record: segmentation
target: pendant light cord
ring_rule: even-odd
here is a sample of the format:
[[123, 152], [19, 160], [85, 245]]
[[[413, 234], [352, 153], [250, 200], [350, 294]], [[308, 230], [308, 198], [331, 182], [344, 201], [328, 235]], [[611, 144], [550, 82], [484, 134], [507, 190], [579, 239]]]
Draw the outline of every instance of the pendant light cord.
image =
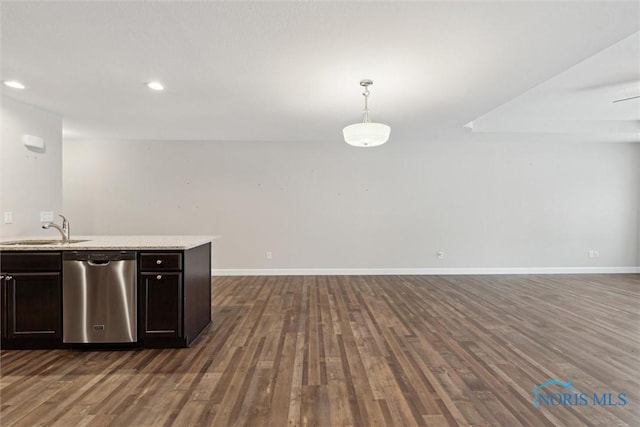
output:
[[370, 93], [368, 89], [368, 85], [366, 85], [363, 93], [364, 99], [363, 121], [363, 123], [369, 123], [370, 121], [369, 116], [368, 101], [368, 97]]

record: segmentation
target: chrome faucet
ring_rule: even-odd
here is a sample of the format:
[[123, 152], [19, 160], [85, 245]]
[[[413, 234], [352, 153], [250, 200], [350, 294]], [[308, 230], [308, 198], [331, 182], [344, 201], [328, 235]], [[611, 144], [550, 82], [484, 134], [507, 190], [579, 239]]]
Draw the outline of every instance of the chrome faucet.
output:
[[67, 242], [70, 237], [70, 231], [69, 222], [63, 215], [59, 215], [62, 219], [62, 227], [52, 222], [48, 222], [42, 225], [43, 229], [55, 228], [59, 231], [62, 237], [62, 242]]

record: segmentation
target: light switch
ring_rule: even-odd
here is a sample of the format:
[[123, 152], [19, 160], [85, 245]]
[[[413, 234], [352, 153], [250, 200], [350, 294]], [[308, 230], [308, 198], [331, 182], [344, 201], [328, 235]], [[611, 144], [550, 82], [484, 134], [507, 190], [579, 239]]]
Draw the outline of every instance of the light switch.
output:
[[50, 211], [41, 211], [40, 214], [40, 221], [43, 222], [53, 222], [54, 220], [54, 212]]
[[12, 224], [13, 222], [13, 216], [11, 211], [8, 211], [4, 212], [4, 223], [7, 224]]

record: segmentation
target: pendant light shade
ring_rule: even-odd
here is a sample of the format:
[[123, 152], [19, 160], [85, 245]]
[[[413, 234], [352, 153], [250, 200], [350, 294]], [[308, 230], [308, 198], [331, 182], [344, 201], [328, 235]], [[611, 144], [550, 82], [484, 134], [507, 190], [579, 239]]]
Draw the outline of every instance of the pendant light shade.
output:
[[384, 144], [389, 138], [391, 128], [387, 125], [379, 123], [364, 122], [350, 125], [343, 129], [343, 134], [346, 142], [352, 146], [363, 147], [372, 147]]
[[368, 87], [374, 83], [370, 80], [366, 79], [359, 82], [365, 89], [363, 95], [365, 99], [364, 103], [363, 118], [363, 122], [347, 126], [343, 130], [344, 139], [350, 145], [358, 147], [374, 147], [384, 144], [389, 138], [391, 129], [388, 125], [370, 122], [369, 117], [368, 100], [369, 92]]

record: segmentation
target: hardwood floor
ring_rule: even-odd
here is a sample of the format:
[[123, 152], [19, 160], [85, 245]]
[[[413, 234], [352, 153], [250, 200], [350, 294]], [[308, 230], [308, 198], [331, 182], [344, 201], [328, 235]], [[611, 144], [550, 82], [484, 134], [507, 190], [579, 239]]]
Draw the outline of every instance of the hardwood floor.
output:
[[[371, 276], [229, 277], [213, 279], [213, 323], [190, 349], [119, 351], [1, 351], [0, 424], [4, 426], [56, 425], [61, 426], [296, 426], [470, 426], [595, 426], [640, 425], [640, 275], [482, 276]], [[533, 389], [551, 379], [571, 383], [571, 390], [555, 384], [541, 390], [540, 408], [535, 408]]]

